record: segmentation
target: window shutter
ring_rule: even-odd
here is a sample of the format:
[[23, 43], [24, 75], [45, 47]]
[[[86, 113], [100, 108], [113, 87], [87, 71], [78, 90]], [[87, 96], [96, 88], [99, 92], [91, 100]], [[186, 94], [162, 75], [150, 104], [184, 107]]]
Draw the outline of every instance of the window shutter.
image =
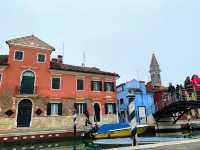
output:
[[58, 106], [58, 115], [62, 115], [62, 103], [59, 103]]
[[116, 104], [114, 102], [113, 107], [113, 114], [116, 114]]
[[49, 102], [47, 105], [47, 114], [48, 116], [51, 115], [51, 104]]
[[108, 105], [109, 104], [105, 103], [105, 114], [108, 114]]
[[112, 91], [114, 92], [115, 91], [115, 87], [113, 82], [111, 86], [112, 86]]
[[91, 91], [93, 91], [94, 90], [93, 85], [93, 81], [91, 81]]
[[74, 107], [76, 111], [77, 114], [77, 103], [74, 103]]
[[104, 91], [107, 91], [106, 86], [106, 84], [108, 83], [104, 82]]
[[100, 88], [99, 88], [101, 92], [102, 90], [102, 81], [99, 81], [99, 84]]
[[83, 106], [83, 108], [84, 114], [87, 110], [87, 103], [84, 103]]

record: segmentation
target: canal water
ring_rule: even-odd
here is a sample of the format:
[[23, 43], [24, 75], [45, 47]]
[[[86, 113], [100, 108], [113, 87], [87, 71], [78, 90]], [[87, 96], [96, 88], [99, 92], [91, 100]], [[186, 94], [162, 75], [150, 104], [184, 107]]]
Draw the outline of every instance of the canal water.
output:
[[[77, 139], [76, 140], [70, 139], [64, 139], [66, 140], [59, 141], [55, 141], [40, 143], [30, 143], [28, 144], [24, 142], [25, 143], [10, 144], [2, 145], [0, 146], [0, 150], [99, 150], [111, 148], [122, 147], [122, 145], [110, 145], [94, 144], [93, 141], [89, 140], [85, 140]], [[188, 132], [183, 132], [165, 133], [160, 133], [153, 137], [149, 137], [149, 139], [153, 138], [158, 139], [165, 139], [165, 138], [169, 140], [170, 138], [175, 139], [173, 138], [187, 139], [200, 138], [200, 131], [186, 131]], [[140, 137], [139, 138], [141, 142], [143, 139], [148, 139], [148, 137]], [[123, 146], [127, 146], [129, 145], [125, 145]]]

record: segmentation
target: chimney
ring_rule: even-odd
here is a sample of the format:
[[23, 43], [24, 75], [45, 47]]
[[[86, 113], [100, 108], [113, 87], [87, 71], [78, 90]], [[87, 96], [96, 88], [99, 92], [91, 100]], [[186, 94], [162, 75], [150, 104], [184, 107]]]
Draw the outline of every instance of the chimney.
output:
[[57, 62], [57, 58], [52, 58], [51, 62], [53, 63], [51, 64], [56, 64]]
[[64, 63], [63, 62], [63, 56], [62, 55], [58, 55], [57, 58], [57, 62], [60, 64]]

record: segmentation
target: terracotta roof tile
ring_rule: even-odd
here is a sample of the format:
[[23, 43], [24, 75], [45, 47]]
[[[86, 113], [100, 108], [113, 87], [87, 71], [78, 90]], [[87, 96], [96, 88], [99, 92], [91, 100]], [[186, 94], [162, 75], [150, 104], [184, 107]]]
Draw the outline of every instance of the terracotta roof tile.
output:
[[103, 75], [107, 75], [119, 77], [120, 76], [116, 73], [114, 73], [102, 71], [98, 68], [94, 67], [84, 67], [71, 65], [67, 64], [63, 64], [55, 63], [51, 62], [50, 70], [51, 69], [60, 70], [67, 71], [78, 72], [87, 73], [98, 74]]
[[29, 35], [31, 36], [27, 36], [13, 39], [9, 40], [8, 40], [5, 42], [9, 45], [21, 46], [26, 47], [39, 48], [47, 50], [55, 50], [55, 48], [54, 48], [48, 44], [37, 37], [33, 35]]

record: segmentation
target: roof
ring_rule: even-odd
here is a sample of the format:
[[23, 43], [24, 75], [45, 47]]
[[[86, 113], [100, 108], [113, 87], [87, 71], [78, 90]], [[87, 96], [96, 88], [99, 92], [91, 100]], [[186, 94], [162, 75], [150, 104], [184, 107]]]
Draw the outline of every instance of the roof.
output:
[[8, 55], [0, 55], [0, 65], [8, 65]]
[[19, 46], [26, 47], [38, 48], [48, 50], [53, 50], [54, 52], [55, 48], [51, 46], [37, 37], [33, 35], [29, 35], [31, 36], [19, 37], [21, 38], [16, 38], [9, 40], [8, 40], [5, 42], [9, 45]]
[[168, 88], [164, 86], [154, 86], [153, 87], [152, 82], [148, 82], [146, 85], [146, 88], [148, 92], [164, 92], [168, 90]]
[[154, 53], [152, 55], [151, 64], [149, 65], [154, 66], [155, 65], [159, 65]]
[[94, 67], [84, 67], [72, 65], [66, 64], [55, 63], [51, 62], [50, 70], [51, 69], [57, 70], [70, 71], [75, 72], [90, 73], [95, 74], [106, 75], [119, 77], [120, 76], [116, 73], [114, 73], [102, 71], [98, 68]]

